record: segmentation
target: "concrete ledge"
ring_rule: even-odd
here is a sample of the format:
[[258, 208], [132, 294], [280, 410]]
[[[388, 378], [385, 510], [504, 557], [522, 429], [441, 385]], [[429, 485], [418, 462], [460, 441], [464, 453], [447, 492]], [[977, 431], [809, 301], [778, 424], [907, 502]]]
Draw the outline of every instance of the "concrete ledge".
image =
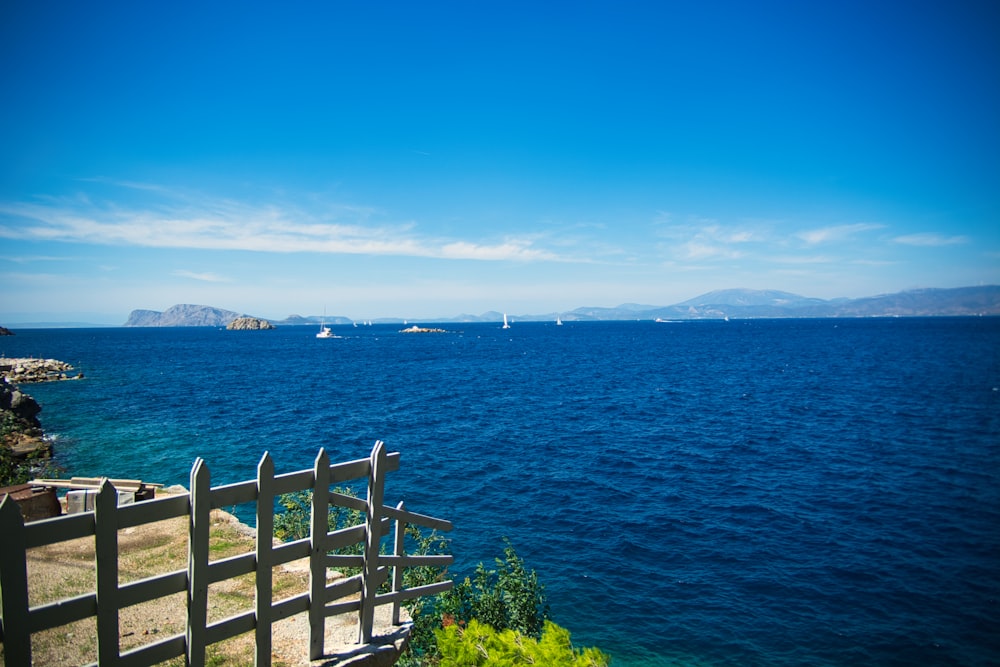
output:
[[408, 644], [413, 624], [408, 622], [399, 626], [376, 627], [370, 644], [363, 645], [348, 643], [327, 646], [327, 655], [321, 660], [311, 662], [313, 666], [334, 667], [390, 667], [396, 663]]

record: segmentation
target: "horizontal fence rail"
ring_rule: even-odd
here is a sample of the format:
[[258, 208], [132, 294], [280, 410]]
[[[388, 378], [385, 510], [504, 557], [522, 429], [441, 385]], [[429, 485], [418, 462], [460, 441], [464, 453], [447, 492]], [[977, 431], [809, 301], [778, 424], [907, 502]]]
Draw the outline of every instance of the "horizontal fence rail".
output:
[[[403, 585], [403, 568], [424, 566], [445, 567], [454, 561], [451, 555], [407, 555], [404, 548], [406, 526], [413, 525], [437, 531], [451, 531], [451, 522], [411, 512], [401, 503], [394, 507], [383, 506], [385, 474], [399, 469], [399, 453], [386, 453], [384, 443], [377, 440], [369, 458], [330, 465], [327, 453], [320, 449], [313, 469], [275, 475], [272, 457], [266, 452], [258, 464], [257, 479], [211, 488], [208, 465], [199, 458], [192, 467], [189, 493], [118, 507], [117, 492], [109, 480], [102, 480], [93, 511], [25, 523], [15, 501], [7, 495], [0, 506], [0, 634], [6, 667], [29, 667], [32, 663], [32, 634], [88, 618], [96, 618], [98, 666], [144, 667], [184, 655], [186, 665], [205, 665], [206, 647], [244, 633], [255, 633], [255, 665], [271, 665], [271, 624], [305, 611], [309, 624], [308, 658], [314, 660], [324, 657], [325, 619], [339, 614], [358, 613], [358, 644], [372, 642], [374, 610], [379, 605], [392, 604], [392, 624], [400, 625], [400, 604], [407, 599], [446, 592], [454, 585], [451, 580], [405, 589]], [[29, 606], [26, 550], [90, 536], [95, 540], [95, 591], [35, 606]], [[179, 517], [188, 517], [188, 567], [119, 585], [118, 554], [119, 530]], [[186, 631], [121, 653], [119, 610], [180, 592], [186, 594]], [[257, 523], [255, 551], [218, 560], [209, 561], [210, 510], [255, 502]], [[285, 493], [312, 490], [309, 538], [273, 545], [274, 499]], [[216, 622], [208, 623], [208, 586], [253, 572], [255, 581], [255, 608]], [[309, 590], [275, 603], [272, 599], [272, 568], [303, 558], [309, 558]], [[329, 525], [330, 504], [364, 512], [365, 523], [331, 532]], [[366, 478], [368, 498], [362, 499], [330, 491], [331, 485]], [[359, 567], [361, 574], [327, 584], [326, 573], [329, 567]], [[329, 553], [354, 544], [364, 545], [362, 555], [352, 556]], [[380, 554], [381, 540], [392, 532], [392, 554]], [[388, 581], [389, 592], [378, 591]]]

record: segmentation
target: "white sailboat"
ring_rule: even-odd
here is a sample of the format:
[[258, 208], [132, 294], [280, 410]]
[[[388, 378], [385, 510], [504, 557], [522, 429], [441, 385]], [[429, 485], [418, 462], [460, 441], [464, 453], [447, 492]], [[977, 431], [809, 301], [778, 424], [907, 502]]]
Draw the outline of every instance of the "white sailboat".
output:
[[324, 316], [321, 322], [320, 331], [316, 335], [317, 338], [337, 338], [337, 336], [333, 334], [331, 329], [325, 325], [325, 309], [324, 311]]
[[557, 317], [555, 324], [558, 326], [562, 326], [563, 324], [563, 323], [560, 316], [559, 318], [558, 314]]
[[510, 327], [509, 323], [508, 322], [507, 315], [508, 314], [504, 313], [503, 318], [503, 324], [502, 328], [505, 329], [509, 329]]

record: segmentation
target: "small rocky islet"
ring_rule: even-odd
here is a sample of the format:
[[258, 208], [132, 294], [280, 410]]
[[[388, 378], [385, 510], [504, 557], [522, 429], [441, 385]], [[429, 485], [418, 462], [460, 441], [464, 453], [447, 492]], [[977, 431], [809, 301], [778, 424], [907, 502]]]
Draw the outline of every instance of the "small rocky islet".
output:
[[226, 330], [271, 330], [276, 329], [275, 325], [264, 319], [251, 317], [238, 317], [226, 325]]
[[408, 328], [403, 329], [398, 333], [447, 333], [446, 329], [421, 327], [415, 325]]

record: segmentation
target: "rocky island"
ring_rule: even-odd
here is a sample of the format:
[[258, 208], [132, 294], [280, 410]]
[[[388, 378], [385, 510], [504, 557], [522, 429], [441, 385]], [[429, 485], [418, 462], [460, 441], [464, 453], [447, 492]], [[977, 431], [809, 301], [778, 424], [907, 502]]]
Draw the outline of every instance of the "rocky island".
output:
[[420, 327], [415, 325], [408, 328], [400, 330], [400, 333], [447, 333], [446, 329], [434, 328], [428, 328]]
[[227, 324], [226, 329], [229, 330], [274, 330], [276, 327], [268, 321], [263, 319], [251, 317], [240, 317]]

